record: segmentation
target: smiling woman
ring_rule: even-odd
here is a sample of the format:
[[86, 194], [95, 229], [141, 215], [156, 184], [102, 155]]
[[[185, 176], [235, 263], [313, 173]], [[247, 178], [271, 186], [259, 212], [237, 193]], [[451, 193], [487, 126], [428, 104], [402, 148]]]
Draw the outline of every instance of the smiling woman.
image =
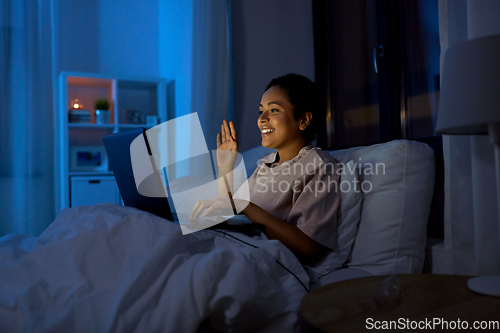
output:
[[[312, 81], [303, 76], [295, 74], [290, 74], [273, 79], [267, 86], [263, 97], [273, 88], [280, 88], [284, 102], [290, 106], [295, 120], [299, 120], [304, 114], [308, 113], [308, 125], [302, 130], [304, 135], [308, 142], [312, 142], [315, 138], [317, 119], [313, 118], [317, 116], [315, 111], [321, 109], [320, 102], [321, 98], [318, 92], [318, 89]], [[263, 114], [263, 107], [261, 103], [259, 113]]]
[[264, 93], [260, 106], [260, 116], [258, 119], [258, 125], [262, 134], [262, 144], [264, 147], [278, 149], [280, 158], [279, 164], [296, 156], [299, 150], [306, 145], [308, 141], [303, 132], [308, 126], [311, 121], [312, 115], [309, 111], [302, 114], [296, 119], [294, 112], [294, 107], [287, 97], [285, 90], [276, 85], [271, 87]]
[[[337, 211], [341, 201], [336, 185], [339, 180], [341, 166], [327, 153], [318, 148], [313, 147], [310, 143], [314, 138], [314, 112], [319, 101], [315, 84], [306, 77], [294, 73], [273, 79], [267, 86], [260, 102], [260, 114], [257, 124], [261, 131], [263, 147], [277, 149], [277, 152], [263, 158], [259, 166], [247, 182], [250, 193], [250, 202], [243, 202], [238, 191], [231, 198], [232, 189], [229, 190], [229, 201], [223, 190], [219, 192], [220, 199], [205, 200], [198, 202], [193, 210], [192, 218], [228, 212], [235, 208], [243, 213], [254, 223], [264, 225], [267, 238], [279, 240], [291, 250], [303, 263], [314, 265], [321, 261], [328, 266], [328, 261], [335, 249], [337, 234]], [[217, 139], [218, 153], [222, 151], [237, 151], [237, 137], [234, 124], [224, 121]], [[218, 159], [220, 175], [230, 175], [235, 160], [225, 159], [224, 163]], [[225, 189], [225, 181], [221, 182], [221, 188]]]

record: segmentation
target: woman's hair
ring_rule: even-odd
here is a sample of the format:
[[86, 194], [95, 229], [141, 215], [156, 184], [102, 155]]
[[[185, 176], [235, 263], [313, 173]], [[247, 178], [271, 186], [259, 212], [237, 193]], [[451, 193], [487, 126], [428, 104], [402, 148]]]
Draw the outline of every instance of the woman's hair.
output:
[[274, 86], [280, 87], [285, 93], [289, 101], [294, 106], [294, 116], [295, 120], [299, 120], [302, 115], [307, 112], [311, 112], [312, 118], [310, 123], [304, 131], [304, 135], [309, 142], [312, 142], [316, 137], [316, 125], [318, 121], [317, 115], [321, 112], [318, 112], [321, 105], [321, 101], [316, 84], [306, 77], [298, 74], [292, 73], [272, 79], [265, 89], [265, 91]]

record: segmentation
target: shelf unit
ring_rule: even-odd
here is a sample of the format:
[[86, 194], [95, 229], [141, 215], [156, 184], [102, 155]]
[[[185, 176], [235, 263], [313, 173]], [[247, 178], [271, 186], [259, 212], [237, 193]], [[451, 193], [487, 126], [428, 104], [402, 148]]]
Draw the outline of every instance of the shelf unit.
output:
[[[93, 184], [106, 183], [106, 187], [99, 189], [98, 201], [121, 203], [119, 196], [109, 192], [106, 200], [102, 198], [107, 196], [99, 191], [104, 189], [110, 192], [109, 177], [114, 175], [110, 169], [99, 171], [87, 171], [73, 170], [71, 160], [71, 147], [84, 146], [103, 147], [102, 137], [110, 134], [146, 126], [145, 124], [128, 124], [127, 119], [127, 110], [140, 110], [147, 116], [157, 116], [159, 124], [167, 120], [166, 103], [166, 80], [161, 78], [125, 76], [74, 72], [61, 72], [59, 79], [59, 102], [56, 109], [55, 124], [55, 173], [56, 207], [57, 211], [77, 205], [71, 198], [77, 198], [71, 186], [78, 183], [81, 189], [80, 183], [87, 180]], [[69, 111], [71, 107], [71, 103], [76, 97], [83, 106], [83, 109], [91, 111], [91, 118], [89, 123], [69, 123]], [[109, 124], [96, 124], [94, 102], [105, 97], [109, 102], [111, 115]], [[88, 195], [93, 196], [90, 191]]]

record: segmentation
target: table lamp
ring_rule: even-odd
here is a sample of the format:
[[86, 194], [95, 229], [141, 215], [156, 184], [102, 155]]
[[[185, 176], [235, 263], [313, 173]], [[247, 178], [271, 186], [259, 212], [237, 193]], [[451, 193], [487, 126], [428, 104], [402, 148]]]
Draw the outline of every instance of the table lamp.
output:
[[[490, 142], [494, 145], [495, 153], [495, 166], [498, 207], [499, 211], [498, 216], [500, 221], [500, 34], [471, 40], [450, 47], [445, 54], [442, 76], [439, 106], [436, 128], [438, 134], [468, 135], [489, 134]], [[500, 296], [500, 276], [480, 276], [472, 278], [468, 281], [468, 286], [471, 290], [488, 295]]]

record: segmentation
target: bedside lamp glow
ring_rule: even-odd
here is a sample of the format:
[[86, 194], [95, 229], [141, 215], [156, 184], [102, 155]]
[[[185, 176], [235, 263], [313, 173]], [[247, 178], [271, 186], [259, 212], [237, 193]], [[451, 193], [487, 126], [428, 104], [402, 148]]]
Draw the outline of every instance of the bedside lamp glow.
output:
[[81, 103], [80, 103], [78, 99], [76, 99], [71, 102], [73, 109], [81, 109], [83, 107]]
[[[490, 142], [494, 145], [495, 153], [495, 166], [498, 206], [498, 227], [500, 231], [500, 79], [500, 34], [471, 40], [451, 47], [447, 50], [444, 60], [440, 94], [439, 109], [436, 127], [436, 132], [440, 134], [459, 134], [468, 135], [489, 134]], [[471, 290], [488, 295], [500, 296], [500, 276], [480, 276], [469, 280], [468, 285]]]

